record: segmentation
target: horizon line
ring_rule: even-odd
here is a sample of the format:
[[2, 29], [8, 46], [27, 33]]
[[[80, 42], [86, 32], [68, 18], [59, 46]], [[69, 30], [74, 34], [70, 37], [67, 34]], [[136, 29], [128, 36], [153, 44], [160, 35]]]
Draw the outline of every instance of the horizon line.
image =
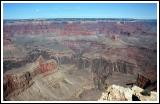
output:
[[4, 19], [3, 17], [3, 20], [23, 20], [36, 19], [126, 19], [139, 20], [157, 20], [157, 18], [118, 18], [112, 17], [114, 18], [110, 17], [106, 18], [108, 17], [59, 17], [47, 18], [43, 17], [45, 18], [10, 18]]

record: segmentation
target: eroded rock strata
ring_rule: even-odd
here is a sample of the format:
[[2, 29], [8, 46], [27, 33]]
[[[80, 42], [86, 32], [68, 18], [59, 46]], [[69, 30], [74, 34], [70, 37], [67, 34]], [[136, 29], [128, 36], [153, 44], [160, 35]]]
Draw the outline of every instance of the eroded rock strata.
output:
[[[123, 21], [123, 20], [94, 20], [87, 19], [84, 21], [83, 19], [78, 22], [73, 19], [69, 20], [65, 19], [56, 20], [22, 20], [4, 21], [3, 56], [3, 75], [4, 73], [3, 79], [4, 99], [7, 100], [75, 100], [83, 100], [87, 99], [98, 100], [100, 97], [100, 93], [110, 86], [114, 84], [125, 87], [132, 88], [134, 84], [146, 90], [157, 91], [157, 46], [156, 25], [156, 21], [130, 20]], [[120, 100], [126, 100], [125, 93], [120, 92], [119, 95], [122, 95], [122, 98], [116, 95], [110, 96], [106, 99], [113, 100], [113, 99]], [[85, 94], [90, 95], [89, 99]]]

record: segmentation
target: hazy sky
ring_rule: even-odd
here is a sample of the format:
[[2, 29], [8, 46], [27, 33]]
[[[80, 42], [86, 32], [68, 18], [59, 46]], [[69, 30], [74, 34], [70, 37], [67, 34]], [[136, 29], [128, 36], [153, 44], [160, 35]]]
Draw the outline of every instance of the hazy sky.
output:
[[156, 19], [157, 17], [157, 8], [156, 4], [152, 3], [108, 3], [35, 3], [37, 4], [33, 3], [4, 3], [3, 11], [3, 15], [4, 19], [20, 19], [39, 18], [126, 18], [145, 19]]

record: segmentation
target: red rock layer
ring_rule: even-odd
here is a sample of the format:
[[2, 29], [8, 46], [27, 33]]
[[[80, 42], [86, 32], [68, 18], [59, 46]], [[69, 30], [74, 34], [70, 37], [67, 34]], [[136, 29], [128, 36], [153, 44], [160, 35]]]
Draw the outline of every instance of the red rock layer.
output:
[[36, 75], [49, 72], [51, 71], [54, 72], [57, 70], [57, 66], [56, 62], [55, 62], [52, 60], [50, 60], [46, 62], [42, 62], [42, 60], [37, 60], [40, 61], [36, 68], [31, 71], [27, 71], [23, 73], [9, 73], [4, 75], [4, 95], [7, 96], [11, 93], [18, 89], [22, 89], [23, 90], [28, 87], [29, 87], [31, 83], [30, 83], [31, 81]]

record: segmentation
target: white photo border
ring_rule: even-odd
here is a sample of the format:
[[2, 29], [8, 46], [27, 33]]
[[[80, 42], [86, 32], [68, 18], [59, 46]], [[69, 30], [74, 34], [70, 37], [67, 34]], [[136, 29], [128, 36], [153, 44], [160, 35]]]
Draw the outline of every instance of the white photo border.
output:
[[[158, 103], [159, 101], [159, 2], [157, 1], [1, 1], [1, 102], [4, 103]], [[3, 4], [6, 3], [156, 3], [157, 5], [157, 101], [4, 101], [3, 96]]]

